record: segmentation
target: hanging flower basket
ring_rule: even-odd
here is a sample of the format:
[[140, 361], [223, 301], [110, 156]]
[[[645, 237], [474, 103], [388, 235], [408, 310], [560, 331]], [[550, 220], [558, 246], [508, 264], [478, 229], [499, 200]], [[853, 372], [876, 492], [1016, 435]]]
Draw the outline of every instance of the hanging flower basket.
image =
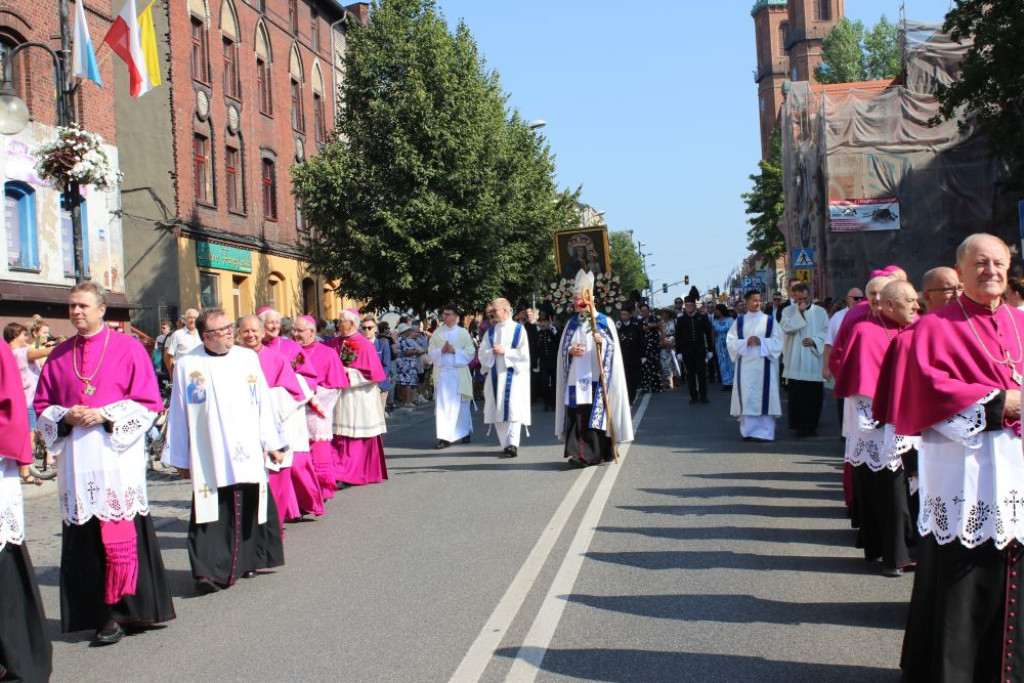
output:
[[84, 185], [91, 185], [100, 190], [110, 190], [116, 188], [121, 182], [123, 175], [113, 167], [109, 157], [103, 147], [102, 136], [83, 130], [77, 126], [57, 128], [58, 136], [56, 140], [42, 144], [37, 149], [38, 158], [35, 169], [39, 178], [50, 182], [57, 187], [62, 187], [70, 182], [77, 182]]

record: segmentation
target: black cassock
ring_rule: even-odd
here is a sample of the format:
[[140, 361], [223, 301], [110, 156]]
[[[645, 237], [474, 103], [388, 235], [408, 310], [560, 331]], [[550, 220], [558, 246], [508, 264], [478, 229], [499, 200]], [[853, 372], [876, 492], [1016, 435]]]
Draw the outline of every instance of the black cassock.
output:
[[628, 403], [633, 404], [640, 383], [641, 365], [641, 360], [645, 343], [644, 331], [635, 320], [626, 325], [621, 322], [616, 323], [618, 332], [619, 347], [623, 363], [627, 387]]
[[237, 484], [218, 488], [218, 519], [214, 522], [196, 524], [194, 505], [189, 525], [188, 538], [188, 550], [194, 578], [211, 580], [222, 587], [231, 586], [245, 572], [282, 566], [284, 562], [283, 544], [277, 511], [272, 494], [267, 493], [267, 522], [258, 524], [259, 484]]
[[52, 646], [45, 628], [45, 616], [33, 567], [27, 546], [8, 543], [0, 552], [0, 680], [47, 681], [51, 676]]
[[137, 541], [138, 565], [137, 588], [135, 594], [126, 596], [113, 605], [105, 604], [106, 559], [99, 519], [93, 518], [81, 525], [63, 524], [60, 579], [61, 625], [64, 633], [89, 629], [100, 629], [111, 620], [127, 625], [146, 626], [175, 619], [175, 614], [161, 554], [150, 515], [135, 515], [134, 522]]
[[592, 428], [590, 424], [593, 404], [579, 404], [565, 407], [568, 429], [566, 433], [563, 457], [578, 460], [588, 465], [595, 465], [613, 460], [612, 441], [605, 431]]
[[554, 410], [555, 406], [556, 377], [557, 365], [557, 356], [559, 348], [559, 341], [557, 333], [551, 327], [538, 331], [537, 347], [538, 381], [533, 384], [537, 386], [544, 403], [544, 408], [548, 410]]

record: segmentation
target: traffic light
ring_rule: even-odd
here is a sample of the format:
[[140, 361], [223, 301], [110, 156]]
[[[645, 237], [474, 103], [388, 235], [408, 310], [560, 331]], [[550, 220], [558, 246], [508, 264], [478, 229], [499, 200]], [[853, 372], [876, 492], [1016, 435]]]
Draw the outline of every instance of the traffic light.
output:
[[689, 285], [689, 276], [687, 275], [685, 276], [684, 277], [684, 285]]
[[667, 283], [663, 283], [662, 288], [662, 292], [667, 294], [668, 290], [668, 286]]

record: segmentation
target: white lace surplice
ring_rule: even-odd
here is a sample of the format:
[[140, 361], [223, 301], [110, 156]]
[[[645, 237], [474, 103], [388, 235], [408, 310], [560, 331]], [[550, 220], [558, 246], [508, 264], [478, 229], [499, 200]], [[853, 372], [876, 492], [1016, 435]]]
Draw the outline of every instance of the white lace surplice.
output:
[[306, 416], [310, 442], [331, 441], [334, 435], [333, 426], [334, 409], [342, 389], [318, 387], [309, 403], [318, 407], [324, 415], [320, 415], [311, 407], [307, 405]]
[[994, 392], [977, 403], [924, 431], [919, 456], [919, 468], [921, 504], [918, 525], [921, 535], [931, 534], [940, 545], [958, 539], [965, 547], [975, 548], [991, 538], [1000, 550], [1014, 539], [1024, 539], [1024, 460], [1021, 448], [1021, 438], [1008, 429], [984, 431], [986, 426], [984, 405], [998, 394]]
[[7, 544], [20, 545], [24, 539], [24, 515], [22, 494], [18, 463], [8, 458], [0, 458], [0, 552]]
[[49, 450], [58, 456], [58, 486], [63, 520], [69, 524], [83, 524], [95, 517], [103, 521], [129, 520], [138, 514], [147, 515], [149, 511], [146, 484], [147, 457], [143, 436], [153, 423], [157, 414], [130, 400], [122, 400], [100, 408], [102, 414], [112, 425], [112, 432], [108, 433], [104, 426], [73, 427], [69, 436], [58, 436], [59, 424], [68, 411], [66, 407], [51, 405], [40, 416], [37, 425]]

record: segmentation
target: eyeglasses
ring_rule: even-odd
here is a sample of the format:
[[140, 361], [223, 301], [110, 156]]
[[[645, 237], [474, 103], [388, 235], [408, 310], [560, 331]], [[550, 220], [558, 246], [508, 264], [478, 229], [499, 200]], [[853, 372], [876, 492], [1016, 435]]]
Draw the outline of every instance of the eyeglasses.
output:
[[371, 325], [362, 325], [360, 329], [365, 330], [371, 330], [375, 329], [375, 326]]
[[226, 326], [219, 328], [206, 330], [206, 334], [221, 334], [226, 332], [233, 333], [235, 329], [236, 325], [233, 323]]
[[856, 302], [862, 301], [865, 297], [863, 296], [849, 296], [848, 298]]
[[940, 288], [934, 288], [923, 290], [926, 292], [931, 292], [954, 293], [963, 291], [963, 285], [955, 285], [957, 286], [952, 286]]

